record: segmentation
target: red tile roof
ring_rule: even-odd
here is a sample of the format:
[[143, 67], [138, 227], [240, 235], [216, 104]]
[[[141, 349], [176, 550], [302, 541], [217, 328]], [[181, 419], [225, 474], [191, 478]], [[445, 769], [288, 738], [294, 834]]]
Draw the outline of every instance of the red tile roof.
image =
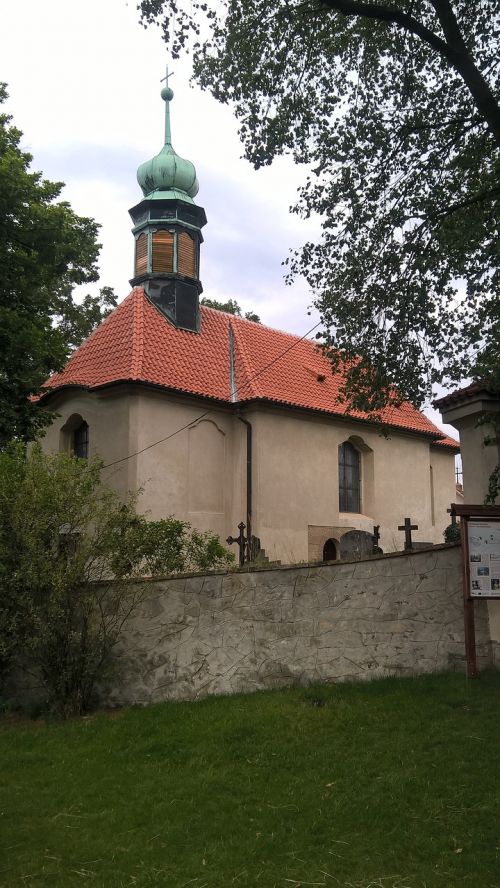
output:
[[453, 450], [458, 453], [460, 450], [460, 444], [454, 439], [450, 437], [446, 437], [432, 442], [432, 446], [437, 446]]
[[[333, 373], [329, 362], [314, 342], [206, 307], [201, 306], [201, 328], [198, 334], [175, 328], [147, 299], [142, 288], [137, 287], [72, 355], [63, 371], [55, 374], [45, 383], [43, 397], [62, 387], [77, 386], [92, 389], [118, 382], [139, 382], [226, 402], [259, 400], [337, 415], [348, 415], [347, 407], [337, 402], [342, 376]], [[437, 427], [408, 402], [398, 407], [385, 408], [380, 419], [387, 425], [427, 435], [437, 439], [446, 439]], [[230, 338], [233, 342], [234, 370], [233, 393], [231, 389]], [[369, 419], [365, 413], [353, 411], [349, 415], [357, 419]]]

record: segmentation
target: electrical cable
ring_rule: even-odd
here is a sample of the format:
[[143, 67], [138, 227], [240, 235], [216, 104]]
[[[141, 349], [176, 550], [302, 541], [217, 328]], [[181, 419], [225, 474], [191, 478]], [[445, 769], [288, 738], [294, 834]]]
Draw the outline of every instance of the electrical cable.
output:
[[[103, 469], [109, 468], [139, 455], [156, 446], [169, 440], [178, 434], [199, 422], [209, 414], [213, 412], [215, 408], [211, 408], [202, 414], [163, 438], [158, 440], [135, 452], [103, 466]], [[320, 321], [309, 330], [296, 340], [282, 352], [274, 358], [266, 365], [249, 377], [239, 391], [243, 391], [248, 384], [267, 370], [295, 347], [321, 325]], [[230, 398], [236, 393], [236, 385], [230, 392]]]

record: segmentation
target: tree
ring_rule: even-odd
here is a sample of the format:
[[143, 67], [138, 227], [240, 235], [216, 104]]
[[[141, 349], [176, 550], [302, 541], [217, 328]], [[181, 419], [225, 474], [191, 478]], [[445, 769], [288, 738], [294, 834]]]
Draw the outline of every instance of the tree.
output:
[[0, 663], [5, 674], [14, 659], [28, 670], [33, 668], [46, 690], [49, 706], [62, 716], [79, 714], [90, 707], [97, 682], [107, 676], [112, 665], [112, 654], [123, 627], [142, 599], [144, 586], [124, 581], [128, 578], [190, 570], [205, 570], [232, 564], [233, 556], [222, 546], [215, 534], [193, 531], [187, 523], [172, 518], [151, 522], [137, 514], [133, 497], [122, 503], [115, 492], [100, 484], [101, 461], [74, 458], [63, 453], [48, 457], [34, 444], [27, 458], [23, 446], [15, 445], [0, 453]]
[[320, 243], [309, 243], [290, 258], [290, 278], [301, 272], [311, 285], [326, 331], [325, 344], [335, 365], [342, 363], [346, 374], [346, 395], [354, 406], [375, 410], [385, 402], [405, 397], [421, 405], [437, 381], [453, 385], [468, 376], [487, 376], [500, 387], [500, 239], [499, 235], [500, 161], [500, 68], [498, 64], [500, 13], [498, 0], [389, 0], [382, 2], [341, 0], [225, 0], [221, 3], [141, 0], [142, 23], [159, 23], [175, 57], [193, 40], [194, 78], [220, 101], [234, 104], [247, 157], [256, 167], [270, 163], [277, 154], [288, 153], [311, 168], [294, 211], [306, 217], [319, 214], [324, 232]]
[[[96, 240], [99, 226], [91, 219], [77, 216], [67, 202], [57, 200], [64, 185], [43, 179], [41, 173], [30, 172], [31, 156], [20, 149], [21, 131], [10, 125], [11, 117], [0, 113], [0, 447], [12, 439], [32, 440], [42, 428], [50, 422], [50, 414], [39, 409], [33, 398], [51, 372], [62, 368], [71, 349], [80, 344], [116, 303], [112, 288], [103, 288], [99, 297], [87, 295], [79, 306], [73, 300], [74, 286], [97, 280], [98, 275], [96, 263], [100, 247]], [[0, 104], [7, 98], [5, 84], [0, 84]]]
[[206, 297], [202, 297], [201, 302], [202, 305], [228, 313], [232, 314], [238, 317], [243, 317], [248, 320], [258, 323], [260, 323], [260, 317], [256, 314], [252, 312], [247, 312], [243, 315], [241, 308], [236, 300], [230, 299], [224, 303]]

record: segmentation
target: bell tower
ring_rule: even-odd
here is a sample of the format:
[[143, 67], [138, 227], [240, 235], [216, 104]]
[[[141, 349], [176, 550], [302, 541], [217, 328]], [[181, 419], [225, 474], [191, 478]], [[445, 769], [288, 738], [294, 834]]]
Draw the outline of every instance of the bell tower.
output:
[[134, 224], [133, 232], [135, 240], [134, 275], [130, 281], [133, 286], [142, 285], [149, 300], [177, 327], [195, 332], [199, 330], [199, 297], [203, 289], [199, 276], [200, 246], [203, 241], [201, 230], [207, 221], [204, 209], [193, 202], [199, 188], [194, 165], [177, 154], [172, 147], [170, 120], [170, 104], [174, 95], [168, 84], [168, 68], [161, 96], [165, 103], [165, 143], [159, 154], [139, 166], [136, 176], [145, 198], [129, 211]]

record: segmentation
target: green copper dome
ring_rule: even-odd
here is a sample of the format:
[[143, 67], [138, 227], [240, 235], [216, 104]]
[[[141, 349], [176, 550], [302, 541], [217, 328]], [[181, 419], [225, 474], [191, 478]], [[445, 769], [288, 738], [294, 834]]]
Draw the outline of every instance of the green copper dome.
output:
[[194, 165], [188, 160], [182, 158], [174, 151], [171, 142], [169, 106], [174, 94], [171, 88], [167, 86], [161, 90], [161, 96], [165, 103], [165, 143], [163, 148], [156, 156], [140, 165], [137, 172], [137, 179], [145, 197], [158, 199], [174, 197], [192, 203], [192, 199], [198, 192], [199, 186]]

